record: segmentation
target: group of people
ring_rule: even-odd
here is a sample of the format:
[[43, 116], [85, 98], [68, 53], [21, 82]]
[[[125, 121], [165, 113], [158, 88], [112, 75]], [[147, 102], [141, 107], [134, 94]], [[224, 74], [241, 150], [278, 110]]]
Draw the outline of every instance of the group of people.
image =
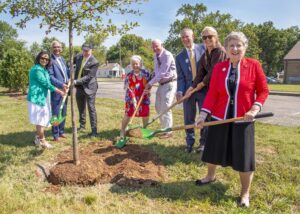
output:
[[[184, 49], [174, 58], [172, 54], [164, 48], [161, 41], [157, 39], [152, 41], [152, 47], [154, 54], [154, 76], [149, 79], [149, 73], [141, 68], [141, 57], [135, 55], [131, 59], [132, 71], [126, 77], [126, 108], [121, 130], [121, 136], [125, 136], [125, 129], [136, 107], [136, 103], [141, 99], [142, 104], [137, 110], [137, 116], [142, 117], [145, 125], [149, 119], [149, 94], [153, 84], [157, 83], [158, 87], [156, 92], [155, 107], [158, 115], [165, 112], [160, 118], [161, 129], [172, 127], [172, 111], [167, 111], [173, 102], [174, 98], [183, 102], [184, 120], [184, 125], [195, 124], [200, 130], [200, 145], [197, 150], [203, 152], [202, 159], [207, 165], [207, 175], [203, 178], [195, 181], [195, 185], [200, 186], [210, 184], [216, 180], [216, 169], [218, 165], [223, 167], [230, 166], [239, 173], [241, 185], [240, 202], [241, 206], [249, 207], [250, 189], [255, 167], [254, 120], [268, 96], [269, 92], [264, 72], [261, 65], [257, 60], [244, 57], [249, 43], [243, 32], [231, 32], [225, 39], [224, 48], [220, 43], [216, 29], [207, 25], [202, 31], [201, 36], [204, 44], [195, 44], [193, 31], [189, 28], [181, 29], [181, 39]], [[195, 142], [195, 129], [186, 129], [186, 152], [191, 153]], [[205, 127], [205, 122], [229, 119], [243, 116], [245, 121]], [[160, 136], [160, 138], [167, 138], [172, 137], [172, 133], [167, 133]], [[200, 114], [196, 119], [197, 107]]]
[[[50, 55], [47, 51], [41, 51], [36, 57], [34, 65], [31, 69], [29, 75], [29, 86], [27, 99], [30, 123], [36, 126], [36, 135], [34, 141], [34, 145], [39, 145], [45, 148], [52, 148], [53, 146], [45, 139], [44, 128], [51, 126], [50, 122], [51, 116], [61, 114], [62, 118], [66, 116], [67, 108], [67, 99], [63, 104], [63, 98], [68, 95], [70, 84], [70, 71], [64, 59], [61, 55], [62, 51], [62, 47], [61, 43], [57, 41], [53, 41], [51, 46], [52, 52]], [[92, 133], [90, 135], [94, 137], [97, 135], [97, 117], [95, 103], [96, 94], [98, 87], [96, 76], [96, 74], [99, 64], [97, 60], [92, 54], [92, 47], [88, 44], [82, 44], [82, 53], [78, 55], [74, 58], [75, 70], [75, 76], [74, 85], [76, 88], [76, 100], [79, 113], [79, 119], [80, 125], [77, 131], [82, 131], [85, 129], [86, 121], [86, 106], [88, 106]], [[65, 120], [56, 126], [52, 126], [52, 131], [53, 141], [57, 142], [66, 137], [65, 132]]]
[[[142, 58], [137, 55], [132, 56], [130, 61], [132, 69], [125, 77], [125, 110], [120, 133], [121, 137], [126, 136], [126, 128], [133, 116], [141, 117], [145, 126], [148, 122], [150, 111], [150, 92], [154, 84], [159, 84], [156, 92], [155, 107], [157, 114], [161, 114], [160, 119], [161, 128], [168, 128], [173, 126], [172, 112], [169, 108], [176, 98], [178, 102], [183, 102], [184, 120], [185, 125], [194, 124], [201, 130], [198, 151], [203, 152], [202, 161], [206, 163], [208, 169], [207, 174], [204, 178], [196, 180], [195, 184], [200, 186], [212, 183], [216, 180], [216, 167], [219, 165], [224, 167], [229, 166], [239, 172], [241, 185], [240, 205], [248, 207], [250, 187], [255, 169], [254, 119], [267, 98], [269, 92], [264, 72], [261, 65], [257, 60], [245, 57], [248, 44], [248, 40], [242, 32], [231, 32], [225, 39], [224, 48], [220, 43], [216, 29], [209, 26], [203, 29], [201, 33], [203, 44], [194, 44], [194, 32], [189, 28], [183, 28], [180, 34], [184, 49], [174, 58], [171, 52], [164, 48], [162, 42], [158, 39], [152, 40], [152, 49], [154, 53], [154, 70], [152, 74], [142, 68]], [[49, 126], [49, 120], [41, 119], [45, 115], [49, 115], [58, 113], [59, 104], [68, 90], [69, 70], [61, 56], [61, 44], [55, 41], [52, 45], [53, 52], [51, 56], [46, 52], [41, 52], [37, 57], [35, 63], [30, 72], [30, 83], [28, 96], [30, 121], [36, 125], [37, 135], [34, 141], [49, 148], [50, 144], [45, 140], [43, 128]], [[76, 66], [75, 75], [76, 98], [80, 117], [80, 125], [79, 130], [84, 130], [86, 121], [86, 103], [88, 107], [92, 131], [91, 136], [97, 136], [97, 116], [95, 106], [95, 99], [97, 87], [96, 73], [99, 63], [91, 54], [92, 48], [85, 43], [82, 47], [82, 54], [75, 58], [74, 62]], [[242, 122], [205, 127], [205, 121], [223, 120], [241, 116], [245, 117]], [[186, 152], [191, 153], [195, 142], [195, 129], [186, 129]], [[51, 128], [54, 140], [64, 137], [64, 122], [59, 125]], [[168, 132], [158, 136], [164, 139], [173, 137], [173, 132]], [[48, 91], [52, 91], [50, 104]], [[64, 116], [66, 112], [66, 105], [63, 111]], [[198, 109], [200, 115], [196, 118]]]

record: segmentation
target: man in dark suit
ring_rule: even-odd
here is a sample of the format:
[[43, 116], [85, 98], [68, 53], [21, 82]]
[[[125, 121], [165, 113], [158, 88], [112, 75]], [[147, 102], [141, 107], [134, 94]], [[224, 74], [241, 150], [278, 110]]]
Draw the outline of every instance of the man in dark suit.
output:
[[[181, 40], [185, 48], [176, 56], [177, 80], [177, 91], [176, 96], [177, 100], [181, 99], [185, 93], [187, 89], [191, 86], [194, 79], [196, 75], [197, 70], [199, 66], [199, 62], [202, 55], [205, 51], [205, 47], [202, 43], [201, 45], [194, 44], [194, 35], [192, 30], [188, 28], [184, 28], [181, 32]], [[206, 90], [207, 89], [195, 92], [190, 98], [183, 103], [184, 117], [184, 124], [186, 125], [195, 123], [195, 119], [197, 111], [197, 105], [199, 110], [200, 110], [206, 94]], [[187, 129], [186, 132], [186, 152], [190, 153], [195, 142], [195, 136], [194, 129]], [[201, 132], [200, 145], [204, 144], [205, 138], [205, 133]]]
[[[56, 87], [65, 91], [67, 91], [68, 87], [68, 82], [70, 77], [70, 73], [68, 68], [63, 57], [60, 56], [62, 49], [61, 43], [58, 41], [53, 41], [51, 46], [52, 48], [51, 61], [52, 63], [48, 70], [50, 77], [51, 83]], [[58, 115], [60, 110], [60, 106], [63, 98], [60, 94], [53, 92], [51, 94], [51, 105], [52, 115]], [[64, 121], [57, 126], [52, 126], [52, 130], [53, 140], [55, 141], [59, 141], [59, 137], [63, 138], [67, 138], [66, 137], [64, 133], [65, 125], [65, 121]], [[66, 99], [62, 112], [62, 116], [66, 116], [67, 106], [67, 99]]]
[[96, 91], [97, 93], [98, 85], [96, 75], [99, 65], [99, 63], [96, 58], [92, 54], [92, 46], [89, 44], [82, 44], [82, 54], [76, 56], [74, 61], [76, 67], [74, 84], [76, 88], [76, 99], [79, 112], [79, 117], [80, 126], [78, 130], [79, 131], [85, 130], [86, 120], [86, 105], [87, 103], [90, 118], [90, 122], [92, 131], [91, 136], [96, 138], [97, 132], [97, 115], [95, 105]]

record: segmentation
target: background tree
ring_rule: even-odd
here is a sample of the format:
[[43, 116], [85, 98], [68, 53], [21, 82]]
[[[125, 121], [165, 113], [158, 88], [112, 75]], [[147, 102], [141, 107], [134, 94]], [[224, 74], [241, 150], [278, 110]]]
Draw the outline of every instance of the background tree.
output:
[[0, 63], [0, 73], [1, 85], [8, 88], [11, 91], [17, 91], [22, 90], [23, 94], [26, 94], [27, 90], [28, 82], [28, 78], [29, 70], [33, 63], [33, 60], [31, 55], [25, 48], [11, 47], [11, 48], [7, 50], [4, 54], [3, 59]]
[[189, 4], [185, 4], [180, 7], [177, 12], [176, 17], [180, 17], [180, 19], [175, 20], [175, 22], [171, 24], [169, 32], [169, 36], [165, 42], [165, 47], [169, 50], [176, 56], [183, 48], [180, 37], [180, 33], [183, 28], [187, 27], [191, 28], [194, 32], [195, 38], [195, 43], [202, 43], [201, 38], [201, 32], [205, 26], [213, 26], [218, 32], [221, 43], [223, 43], [225, 37], [228, 33], [241, 27], [242, 23], [238, 20], [233, 18], [230, 14], [222, 14], [218, 11], [209, 13], [207, 13], [207, 7], [201, 3], [202, 4], [196, 4], [193, 6]]
[[12, 41], [16, 41], [18, 36], [16, 29], [15, 29], [10, 25], [6, 22], [4, 21], [0, 21], [0, 60], [2, 59], [4, 52], [7, 48], [10, 48], [7, 45]]
[[145, 67], [150, 70], [153, 70], [153, 54], [151, 48], [151, 40], [144, 40], [143, 37], [137, 36], [133, 34], [129, 34], [122, 36], [118, 43], [118, 44], [111, 46], [107, 52], [107, 60], [110, 62], [116, 62], [120, 63], [120, 59], [121, 57], [122, 66], [125, 67], [129, 64], [130, 64], [130, 60], [131, 56], [136, 54], [141, 56]]
[[[113, 23], [111, 19], [103, 19], [114, 13], [124, 14], [126, 13], [139, 15], [141, 13], [137, 10], [130, 9], [131, 4], [141, 2], [145, 0], [113, 0], [107, 1], [85, 0], [86, 1], [78, 0], [39, 0], [35, 1], [13, 0], [5, 0], [0, 3], [0, 11], [8, 11], [14, 17], [20, 17], [20, 21], [18, 21], [17, 25], [22, 28], [26, 27], [26, 23], [30, 20], [37, 18], [41, 19], [40, 27], [47, 26], [46, 34], [53, 30], [64, 31], [68, 30], [69, 40], [69, 56], [71, 75], [71, 82], [73, 87], [74, 78], [73, 55], [73, 35], [76, 31], [79, 35], [83, 32], [98, 33], [109, 32], [113, 34], [126, 32], [138, 24], [136, 22], [126, 23], [118, 27]], [[75, 92], [71, 86], [71, 108], [72, 118], [73, 140], [73, 156], [75, 164], [79, 164], [79, 158], [77, 138], [75, 107]]]

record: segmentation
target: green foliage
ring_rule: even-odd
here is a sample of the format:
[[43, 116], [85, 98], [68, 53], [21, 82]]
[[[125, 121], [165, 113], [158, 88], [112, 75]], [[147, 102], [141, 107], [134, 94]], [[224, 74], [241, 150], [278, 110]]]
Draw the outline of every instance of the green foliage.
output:
[[240, 20], [233, 19], [230, 14], [221, 14], [219, 11], [215, 12], [207, 13], [207, 7], [201, 3], [202, 4], [196, 4], [193, 6], [189, 4], [184, 4], [177, 12], [176, 16], [178, 16], [181, 18], [176, 20], [171, 24], [169, 32], [169, 36], [165, 42], [165, 47], [169, 50], [174, 54], [178, 54], [183, 47], [180, 38], [180, 33], [183, 28], [187, 27], [191, 28], [194, 32], [195, 38], [195, 43], [201, 43], [201, 33], [202, 29], [206, 26], [213, 26], [218, 32], [221, 44], [227, 34], [232, 31], [240, 28], [241, 24]]
[[25, 95], [28, 84], [28, 78], [29, 70], [33, 63], [32, 57], [31, 57], [30, 53], [23, 48], [24, 49], [9, 48], [4, 54], [3, 60], [0, 63], [0, 73], [1, 85], [5, 87], [9, 88], [10, 91], [17, 91], [21, 90]]
[[130, 64], [130, 59], [132, 55], [140, 55], [142, 58], [144, 66], [148, 69], [153, 70], [153, 55], [151, 47], [151, 40], [145, 40], [141, 37], [133, 34], [129, 34], [122, 36], [120, 40], [117, 45], [113, 45], [107, 52], [107, 60], [111, 62], [120, 62], [120, 55], [121, 57], [122, 66], [125, 67], [129, 64]]

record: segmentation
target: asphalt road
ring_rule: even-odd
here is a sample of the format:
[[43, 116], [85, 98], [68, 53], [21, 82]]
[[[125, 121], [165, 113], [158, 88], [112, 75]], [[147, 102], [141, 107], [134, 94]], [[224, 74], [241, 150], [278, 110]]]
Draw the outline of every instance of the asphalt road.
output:
[[[259, 119], [261, 121], [265, 123], [275, 124], [287, 126], [300, 126], [300, 97], [292, 96], [273, 95], [269, 95], [268, 99], [263, 107], [263, 112], [274, 112], [274, 117]], [[120, 82], [99, 82], [99, 88], [97, 93], [97, 97], [110, 98], [124, 100], [124, 95], [123, 82], [119, 81]], [[154, 105], [155, 97], [156, 87], [153, 87], [151, 97], [151, 101]], [[181, 107], [183, 106], [178, 106]]]

